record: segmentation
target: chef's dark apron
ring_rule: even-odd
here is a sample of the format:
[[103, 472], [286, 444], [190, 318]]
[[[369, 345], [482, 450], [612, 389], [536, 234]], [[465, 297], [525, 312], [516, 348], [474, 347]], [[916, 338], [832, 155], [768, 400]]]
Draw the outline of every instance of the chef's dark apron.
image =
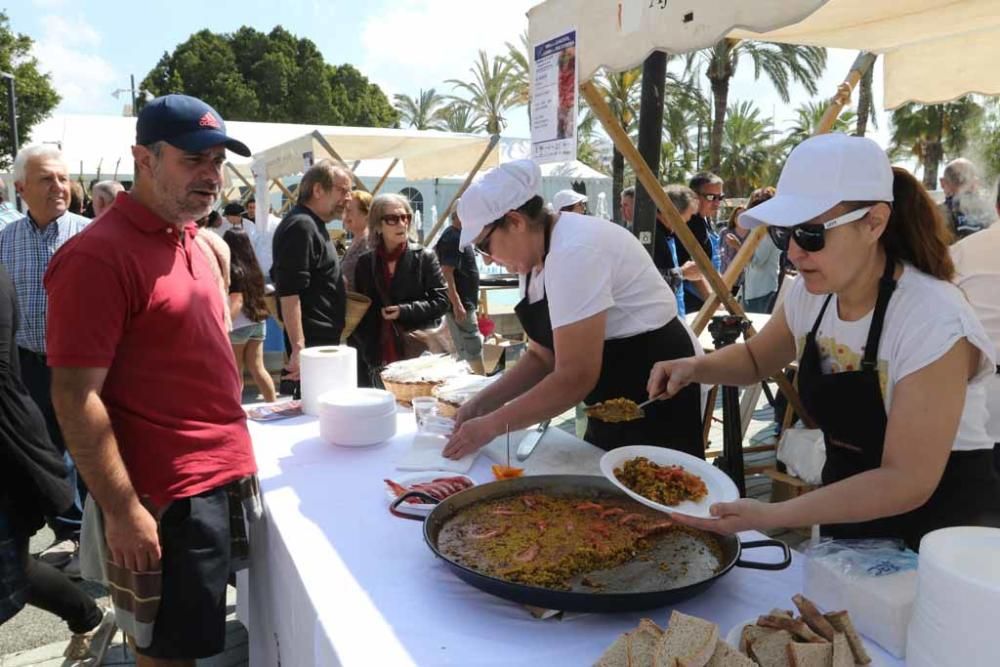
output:
[[[656, 330], [628, 337], [604, 341], [602, 366], [598, 383], [585, 399], [588, 405], [615, 398], [627, 398], [640, 403], [648, 398], [646, 387], [650, 370], [657, 361], [693, 356], [695, 352], [691, 339], [677, 317]], [[657, 402], [644, 408], [644, 417], [639, 420], [615, 424], [589, 419], [585, 440], [605, 450], [631, 445], [663, 445], [704, 459], [700, 385], [691, 384], [672, 399]], [[529, 273], [526, 283], [526, 296], [515, 306], [515, 312], [525, 332], [531, 340], [554, 351], [553, 334], [546, 296], [534, 303], [530, 303], [527, 293], [531, 277]]]
[[[804, 407], [825, 435], [826, 462], [822, 472], [823, 483], [827, 485], [881, 466], [887, 423], [878, 370], [878, 350], [887, 307], [896, 285], [893, 275], [895, 263], [887, 259], [868, 335], [861, 370], [826, 374], [822, 373], [820, 351], [816, 339], [819, 326], [833, 295], [828, 296], [805, 342], [798, 373], [799, 392]], [[821, 526], [822, 534], [836, 538], [900, 538], [911, 548], [917, 550], [922, 535], [940, 528], [958, 525], [1000, 526], [1000, 479], [992, 464], [992, 452], [988, 449], [968, 451], [952, 451], [940, 483], [930, 499], [922, 506], [905, 514], [864, 522]]]

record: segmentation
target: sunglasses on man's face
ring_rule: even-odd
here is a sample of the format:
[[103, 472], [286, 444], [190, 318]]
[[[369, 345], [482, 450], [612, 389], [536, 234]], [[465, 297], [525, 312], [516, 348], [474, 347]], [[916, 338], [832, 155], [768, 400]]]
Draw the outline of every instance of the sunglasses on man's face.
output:
[[412, 214], [387, 214], [382, 216], [381, 219], [382, 223], [392, 226], [396, 226], [402, 224], [408, 225], [412, 219]]
[[794, 239], [795, 243], [805, 252], [820, 252], [825, 246], [825, 232], [836, 227], [857, 221], [865, 217], [872, 207], [865, 207], [844, 214], [823, 223], [812, 223], [802, 224], [792, 227], [768, 226], [768, 233], [771, 239], [778, 248], [783, 251], [788, 251], [790, 239]]
[[715, 193], [700, 193], [699, 196], [707, 201], [712, 202], [722, 202], [725, 197], [725, 193], [713, 194]]

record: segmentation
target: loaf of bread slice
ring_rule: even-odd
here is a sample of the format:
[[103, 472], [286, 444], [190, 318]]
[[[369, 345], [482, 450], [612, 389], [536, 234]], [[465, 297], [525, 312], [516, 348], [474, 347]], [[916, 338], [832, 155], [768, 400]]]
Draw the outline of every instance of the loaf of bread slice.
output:
[[767, 635], [777, 632], [776, 630], [759, 626], [752, 623], [744, 626], [741, 635], [739, 647], [740, 651], [749, 655], [749, 648], [751, 643], [756, 640]]
[[723, 641], [719, 640], [716, 645], [715, 651], [705, 667], [756, 667], [756, 663], [748, 657], [731, 647]]
[[832, 641], [836, 632], [832, 625], [822, 614], [812, 601], [799, 593], [791, 598], [801, 614], [802, 620], [814, 631], [828, 641]]
[[836, 633], [832, 645], [833, 649], [832, 658], [832, 667], [855, 667], [855, 659], [849, 643], [845, 634], [841, 633]]
[[635, 630], [621, 634], [596, 663], [594, 667], [652, 667], [654, 655], [664, 631], [652, 620], [643, 617]]
[[778, 630], [750, 642], [749, 653], [750, 657], [756, 661], [760, 667], [790, 667], [790, 662], [788, 657], [787, 646], [794, 641], [793, 635], [785, 630]]
[[792, 642], [786, 648], [788, 657], [791, 667], [830, 667], [832, 660], [833, 649], [832, 644], [804, 643]]
[[633, 632], [627, 632], [620, 635], [597, 661], [593, 667], [631, 667], [629, 643]]
[[853, 654], [855, 663], [861, 665], [867, 665], [871, 663], [871, 659], [867, 652], [861, 639], [855, 629], [847, 611], [839, 611], [825, 614], [825, 617], [838, 632], [845, 634]]
[[717, 624], [673, 610], [668, 626], [659, 643], [654, 659], [653, 667], [705, 667], [713, 655], [719, 636], [719, 630]]

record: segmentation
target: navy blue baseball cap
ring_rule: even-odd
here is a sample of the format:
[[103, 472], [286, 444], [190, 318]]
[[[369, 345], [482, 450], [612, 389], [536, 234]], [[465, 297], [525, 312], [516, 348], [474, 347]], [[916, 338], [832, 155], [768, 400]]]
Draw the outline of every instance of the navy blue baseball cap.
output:
[[198, 152], [220, 144], [237, 154], [249, 158], [251, 150], [243, 143], [226, 135], [225, 123], [216, 110], [201, 100], [187, 95], [172, 94], [156, 98], [144, 106], [137, 119], [136, 132], [136, 144], [149, 145], [159, 141], [164, 141], [181, 150]]

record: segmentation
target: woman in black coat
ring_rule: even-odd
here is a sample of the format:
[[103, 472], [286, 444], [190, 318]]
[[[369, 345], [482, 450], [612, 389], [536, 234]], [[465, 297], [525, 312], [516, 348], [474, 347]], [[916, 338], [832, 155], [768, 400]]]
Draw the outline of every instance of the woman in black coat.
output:
[[363, 377], [371, 378], [375, 385], [378, 371], [387, 364], [419, 354], [411, 332], [436, 328], [449, 308], [446, 283], [435, 253], [408, 241], [409, 227], [413, 217], [411, 208], [406, 198], [392, 193], [376, 196], [371, 205], [368, 220], [370, 237], [373, 241], [373, 249], [360, 256], [355, 273], [355, 289], [372, 299], [372, 304], [357, 328], [353, 338], [360, 352]]
[[104, 611], [62, 572], [29, 556], [29, 538], [44, 525], [44, 515], [59, 515], [74, 502], [73, 490], [68, 480], [63, 456], [49, 437], [42, 414], [22, 384], [15, 335], [18, 312], [14, 287], [5, 269], [0, 265], [0, 624], [12, 617], [27, 603], [60, 616], [74, 633], [65, 655], [72, 661], [91, 660], [98, 665], [113, 635], [114, 617], [112, 610]]

